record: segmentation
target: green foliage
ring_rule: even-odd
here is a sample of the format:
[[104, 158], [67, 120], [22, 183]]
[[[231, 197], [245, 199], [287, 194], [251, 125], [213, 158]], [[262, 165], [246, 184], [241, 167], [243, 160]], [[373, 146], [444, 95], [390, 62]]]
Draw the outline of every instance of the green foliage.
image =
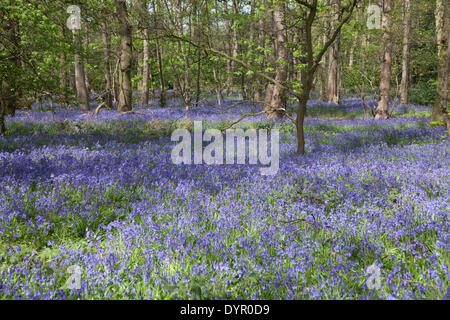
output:
[[410, 87], [409, 93], [409, 97], [410, 103], [414, 104], [423, 105], [429, 105], [427, 106], [433, 105], [436, 97], [436, 83], [434, 80], [430, 80], [430, 81], [418, 83]]

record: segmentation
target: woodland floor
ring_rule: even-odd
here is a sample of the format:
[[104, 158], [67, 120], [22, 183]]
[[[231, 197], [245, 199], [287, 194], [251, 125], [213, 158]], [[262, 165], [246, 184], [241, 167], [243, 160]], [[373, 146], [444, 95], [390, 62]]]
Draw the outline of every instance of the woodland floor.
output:
[[[244, 112], [257, 111], [259, 107], [246, 103], [225, 112], [206, 106], [186, 110], [173, 104], [166, 108], [151, 107], [138, 109], [141, 114], [120, 115], [111, 110], [101, 110], [98, 116], [84, 116], [82, 111], [51, 110], [48, 103], [29, 112], [19, 111], [14, 119], [7, 118], [7, 134], [0, 139], [0, 299], [75, 299], [368, 299], [441, 299], [448, 293], [449, 281], [450, 144], [443, 128], [431, 125], [427, 118], [431, 108], [419, 106], [396, 107], [393, 119], [382, 121], [362, 118], [362, 105], [356, 100], [345, 100], [341, 106], [326, 105], [316, 100], [310, 102], [305, 128], [307, 153], [303, 157], [295, 154], [295, 126], [288, 120], [272, 122], [261, 116], [248, 118], [237, 126], [244, 128], [276, 128], [280, 130], [280, 169], [276, 176], [261, 176], [258, 165], [174, 165], [171, 161], [170, 133], [176, 128], [189, 127], [192, 120], [203, 119], [203, 128], [224, 128]], [[81, 270], [80, 289], [67, 289], [67, 279], [73, 279], [77, 267]], [[369, 265], [380, 271], [377, 284], [377, 274]], [[235, 102], [226, 101], [223, 108]]]

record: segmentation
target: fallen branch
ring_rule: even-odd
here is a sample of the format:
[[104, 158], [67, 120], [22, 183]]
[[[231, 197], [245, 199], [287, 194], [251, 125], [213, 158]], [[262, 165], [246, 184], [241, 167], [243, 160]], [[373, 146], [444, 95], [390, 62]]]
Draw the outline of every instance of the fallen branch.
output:
[[248, 113], [243, 115], [236, 121], [235, 121], [227, 127], [221, 130], [221, 134], [222, 133], [227, 130], [232, 128], [235, 125], [240, 122], [247, 117], [252, 116], [257, 116], [266, 113], [266, 111], [260, 111], [262, 112], [254, 113]]
[[102, 102], [101, 104], [97, 106], [97, 107], [93, 113], [94, 116], [97, 116], [101, 108], [103, 108], [106, 104], [106, 102]]
[[[214, 105], [206, 99], [201, 99], [200, 102], [204, 101], [214, 108], [218, 109], [222, 111], [226, 111], [239, 105], [245, 103], [249, 103], [260, 104], [265, 105], [265, 102], [261, 101], [246, 101], [248, 100], [237, 102], [232, 105], [225, 108], [222, 108]], [[285, 108], [284, 108], [273, 109], [276, 111], [282, 111], [284, 116], [285, 116], [295, 124], [295, 119], [291, 116], [289, 114], [286, 110]], [[248, 116], [250, 116], [259, 115], [263, 113], [267, 113], [268, 112], [264, 111], [263, 112], [255, 114], [248, 114]]]
[[222, 111], [227, 111], [239, 105], [246, 103], [263, 104], [263, 102], [255, 101], [245, 101], [247, 100], [240, 101], [229, 106], [224, 108], [213, 104], [209, 101], [205, 99], [203, 99], [198, 102], [203, 102], [203, 101], [210, 105], [212, 107], [218, 109]]
[[153, 114], [153, 111], [150, 110], [150, 113], [143, 113], [134, 111], [130, 111], [118, 112], [119, 115], [129, 114], [144, 115], [149, 115]]

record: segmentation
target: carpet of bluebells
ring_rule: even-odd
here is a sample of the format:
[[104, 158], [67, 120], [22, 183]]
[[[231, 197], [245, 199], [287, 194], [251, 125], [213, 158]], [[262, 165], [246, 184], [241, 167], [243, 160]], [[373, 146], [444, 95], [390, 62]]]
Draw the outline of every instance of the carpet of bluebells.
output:
[[[137, 109], [136, 114], [118, 114], [111, 110], [101, 110], [97, 117], [63, 109], [19, 111], [15, 118], [7, 118], [7, 134], [0, 138], [0, 299], [378, 299], [442, 299], [448, 295], [449, 279], [450, 146], [443, 128], [432, 126], [425, 117], [402, 117], [381, 121], [357, 119], [331, 120], [313, 118], [313, 114], [324, 114], [335, 107], [311, 100], [309, 116], [305, 122], [307, 155], [300, 156], [295, 153], [295, 127], [289, 120], [269, 121], [261, 116], [248, 118], [237, 126], [244, 128], [276, 128], [280, 130], [280, 168], [276, 176], [261, 176], [258, 165], [173, 165], [170, 154], [175, 142], [171, 142], [170, 133], [176, 128], [192, 128], [192, 120], [203, 119], [203, 128], [224, 128], [244, 112], [259, 111], [256, 105], [242, 104], [225, 111], [207, 105], [186, 111], [176, 106]], [[380, 288], [373, 288], [368, 282], [373, 275], [367, 270], [370, 265], [380, 269]], [[75, 265], [81, 272], [80, 289], [70, 289], [67, 284], [73, 275]], [[356, 101], [348, 101], [340, 110], [360, 112], [363, 106]], [[410, 106], [396, 113], [428, 112], [424, 107]], [[223, 109], [234, 103], [226, 100]]]

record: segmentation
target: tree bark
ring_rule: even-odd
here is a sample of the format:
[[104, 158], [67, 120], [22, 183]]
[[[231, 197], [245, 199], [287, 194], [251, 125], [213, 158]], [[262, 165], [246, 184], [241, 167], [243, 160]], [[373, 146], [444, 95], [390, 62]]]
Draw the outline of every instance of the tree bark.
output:
[[[185, 47], [179, 39], [177, 42], [179, 53], [183, 59], [184, 63], [181, 67], [182, 71], [177, 67], [178, 70], [176, 78], [176, 83], [178, 94], [183, 98], [185, 109], [189, 110], [191, 105], [192, 99], [191, 83], [190, 62], [189, 56], [190, 54], [190, 47]], [[178, 37], [183, 37], [184, 33], [185, 25], [183, 21], [185, 17], [184, 12], [182, 12], [182, 4], [181, 0], [173, 0], [172, 3], [172, 9], [174, 16], [175, 32]], [[192, 23], [190, 20], [188, 24], [189, 32], [189, 36], [193, 37], [192, 36]], [[181, 73], [183, 74], [181, 77]]]
[[349, 68], [352, 68], [354, 63], [354, 53], [355, 45], [353, 42], [350, 48], [349, 55]]
[[[160, 43], [157, 37], [155, 41], [156, 49], [156, 55], [158, 66], [158, 73], [160, 86], [159, 103], [160, 107], [162, 107], [166, 106], [165, 87], [165, 83], [163, 70], [162, 57], [162, 51]], [[159, 22], [157, 18], [159, 7], [156, 6], [155, 1], [156, 0], [153, 0], [152, 3], [154, 21], [154, 25], [159, 28]]]
[[392, 47], [390, 19], [391, 4], [391, 0], [384, 0], [384, 3], [382, 17], [383, 42], [384, 46], [384, 50], [383, 59], [381, 67], [380, 86], [380, 99], [377, 106], [376, 111], [375, 119], [387, 119], [389, 116], [388, 109], [391, 74], [392, 56]]
[[[448, 112], [448, 99], [450, 83], [449, 84], [450, 79], [449, 75], [450, 71], [450, 41], [447, 41], [447, 49], [445, 59], [445, 66], [443, 72], [443, 83], [438, 85], [442, 87], [441, 94], [441, 102], [442, 100], [441, 108], [441, 112], [447, 128], [447, 134], [450, 141], [450, 116]], [[447, 19], [447, 34], [450, 34], [450, 24]]]
[[110, 36], [108, 30], [106, 21], [101, 21], [102, 37], [103, 46], [104, 66], [105, 88], [105, 96], [104, 100], [106, 108], [112, 108], [112, 85], [110, 68]]
[[[326, 101], [328, 99], [327, 94], [327, 61], [326, 56], [325, 54], [322, 58], [320, 69], [320, 89], [319, 94], [320, 98], [322, 101]], [[324, 20], [324, 29], [322, 41], [322, 45], [325, 45], [327, 38], [326, 32], [324, 31], [328, 28], [328, 24], [325, 18]]]
[[309, 98], [313, 83], [314, 76], [314, 72], [303, 71], [301, 76], [302, 80], [302, 92], [299, 101], [297, 112], [296, 122], [297, 140], [297, 153], [301, 154], [305, 154], [305, 145], [304, 124], [304, 120], [306, 115], [307, 107], [307, 102]]
[[[226, 43], [225, 44], [226, 51], [229, 56], [233, 56], [232, 33], [231, 27], [234, 21], [227, 18], [225, 20]], [[225, 85], [225, 91], [227, 95], [231, 95], [232, 91], [233, 79], [233, 64], [232, 60], [227, 60], [227, 64], [226, 67], [227, 71], [227, 75]], [[227, 1], [225, 1], [224, 4], [224, 14], [229, 14]]]
[[[148, 84], [149, 76], [149, 62], [150, 57], [149, 46], [149, 29], [145, 26], [142, 32], [144, 40], [143, 38], [142, 67], [142, 74], [141, 91], [142, 89], [140, 100], [140, 105], [147, 105], [149, 100], [149, 88]], [[139, 4], [140, 8], [143, 12], [145, 17], [147, 17], [148, 10], [147, 5], [147, 1], [141, 1]]]
[[66, 88], [67, 86], [67, 71], [66, 60], [66, 56], [65, 52], [62, 51], [60, 54], [60, 103], [61, 105], [67, 102]]
[[[275, 55], [274, 60], [279, 62], [275, 62], [276, 69], [275, 80], [281, 83], [285, 82], [287, 78], [287, 68], [288, 58], [287, 41], [285, 29], [285, 8], [283, 2], [275, 5], [273, 12], [273, 28], [275, 35]], [[285, 105], [286, 97], [286, 93], [283, 87], [270, 83], [267, 85], [264, 110], [269, 118], [279, 118], [283, 117], [284, 113], [283, 109]]]
[[[263, 90], [263, 81], [260, 77], [256, 77], [255, 84], [255, 93], [254, 97], [255, 101], [260, 101], [262, 100]], [[266, 47], [265, 46], [264, 35], [264, 20], [262, 19], [258, 19], [258, 46], [262, 48]], [[263, 66], [263, 62], [260, 62], [260, 66], [262, 70]], [[259, 52], [259, 54], [264, 54], [261, 52]]]
[[[339, 104], [339, 100], [338, 73], [338, 61], [339, 57], [340, 41], [339, 36], [330, 48], [329, 55], [328, 76], [327, 97], [327, 101], [335, 104]], [[335, 25], [339, 20], [340, 0], [333, 0], [334, 18], [332, 24], [333, 26], [332, 31], [333, 33], [335, 29]]]
[[2, 75], [0, 79], [0, 135], [5, 134], [6, 132], [5, 117], [9, 115], [14, 116], [20, 100], [23, 94], [21, 87], [18, 83], [21, 75], [22, 57], [21, 59], [22, 53], [21, 40], [19, 26], [19, 22], [14, 18], [12, 19], [2, 19], [0, 22], [0, 27], [4, 32], [12, 45], [11, 49], [6, 42], [0, 42], [0, 49], [2, 52], [6, 51], [11, 57], [9, 67], [12, 69], [7, 73], [10, 73], [10, 77]]
[[[86, 33], [83, 39], [83, 44], [85, 52], [88, 53], [89, 51], [89, 32], [88, 25], [89, 24], [85, 23], [85, 33]], [[89, 93], [92, 89], [90, 85], [89, 78], [89, 71], [87, 67], [86, 67], [84, 71], [84, 75], [87, 93], [88, 91], [88, 95]], [[84, 62], [85, 66], [88, 65], [89, 60], [88, 59], [87, 54]]]
[[150, 57], [149, 52], [149, 44], [148, 37], [149, 33], [148, 29], [144, 29], [143, 34], [144, 32], [143, 49], [143, 53], [142, 82], [142, 91], [140, 99], [140, 104], [143, 105], [147, 105], [149, 100], [149, 89], [148, 85], [149, 75], [149, 62], [148, 62]]
[[131, 25], [128, 19], [128, 13], [126, 0], [115, 0], [115, 4], [119, 21], [119, 30], [121, 41], [120, 66], [119, 75], [119, 94], [118, 111], [123, 112], [132, 111], [132, 98], [131, 75], [132, 48]]
[[409, 66], [410, 62], [409, 45], [410, 37], [411, 21], [411, 17], [410, 0], [403, 0], [404, 7], [403, 28], [403, 39], [402, 62], [402, 76], [400, 92], [401, 98], [401, 104], [406, 106], [409, 102], [408, 96], [409, 80]]
[[89, 104], [88, 94], [86, 86], [85, 79], [84, 65], [81, 57], [79, 52], [80, 50], [79, 39], [79, 35], [76, 29], [72, 30], [73, 34], [73, 43], [75, 50], [74, 56], [75, 74], [75, 83], [77, 94], [77, 99], [80, 106], [81, 110], [86, 111], [90, 111]]
[[[238, 35], [238, 28], [234, 27], [232, 31], [232, 56], [236, 58], [239, 52]], [[231, 88], [230, 86], [231, 91], [229, 91], [230, 95], [232, 93], [233, 85], [234, 72], [236, 72], [236, 63], [233, 61], [231, 61]], [[235, 16], [238, 12], [239, 4], [239, 0], [232, 0], [233, 5], [232, 7], [232, 11]]]
[[447, 52], [446, 48], [449, 42], [449, 37], [446, 25], [449, 24], [450, 15], [449, 11], [450, 7], [448, 0], [436, 0], [436, 9], [435, 13], [436, 19], [436, 33], [437, 37], [438, 57], [438, 73], [435, 103], [434, 104], [431, 119], [433, 121], [444, 121], [444, 116], [441, 107], [443, 103], [443, 92], [445, 69], [445, 64]]

